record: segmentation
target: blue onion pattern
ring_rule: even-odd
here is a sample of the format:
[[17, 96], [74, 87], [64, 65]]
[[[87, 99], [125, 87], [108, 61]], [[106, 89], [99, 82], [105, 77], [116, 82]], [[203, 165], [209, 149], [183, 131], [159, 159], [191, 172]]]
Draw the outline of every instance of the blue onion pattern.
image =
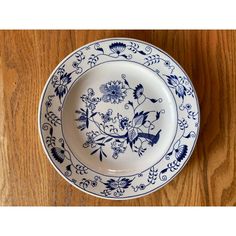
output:
[[[42, 116], [41, 131], [46, 148], [50, 156], [52, 161], [56, 166], [64, 175], [72, 183], [80, 188], [104, 197], [111, 198], [126, 198], [148, 192], [168, 181], [179, 171], [181, 166], [185, 163], [192, 151], [199, 127], [199, 113], [198, 108], [195, 104], [196, 98], [192, 85], [188, 78], [182, 72], [178, 73], [175, 62], [166, 58], [161, 52], [143, 43], [134, 41], [119, 39], [107, 41], [107, 43], [101, 42], [89, 45], [73, 54], [70, 65], [66, 62], [61, 65], [52, 76], [48, 86], [50, 93], [47, 93], [43, 101], [45, 113]], [[64, 100], [72, 84], [86, 68], [90, 68], [98, 65], [103, 62], [119, 60], [130, 61], [136, 61], [137, 54], [140, 58], [139, 63], [151, 69], [160, 76], [161, 76], [174, 95], [177, 104], [178, 120], [178, 131], [175, 140], [164, 157], [166, 165], [159, 169], [157, 164], [142, 172], [132, 176], [124, 177], [94, 176], [93, 171], [79, 162], [72, 158], [72, 154], [64, 143], [63, 136], [60, 137], [60, 129], [62, 125], [61, 114]], [[98, 104], [105, 102], [108, 104], [123, 104], [127, 96], [127, 92], [131, 92], [133, 100], [131, 98], [124, 106], [126, 110], [128, 106], [132, 110], [136, 105], [135, 101], [146, 96], [145, 89], [142, 84], [130, 85], [128, 80], [124, 74], [121, 80], [115, 81], [110, 81], [110, 84], [104, 84], [99, 93], [94, 91], [92, 88], [88, 88], [87, 93], [81, 96], [81, 100], [84, 105], [76, 111], [76, 122], [79, 132], [85, 132], [86, 136], [84, 147], [91, 149], [91, 155], [98, 155], [100, 162], [105, 158], [110, 158], [104, 150], [104, 145], [109, 146], [113, 159], [125, 158], [125, 153], [128, 149], [136, 153], [138, 158], [142, 156], [148, 149], [155, 145], [162, 136], [163, 130], [154, 128], [154, 133], [150, 135], [140, 132], [139, 128], [147, 128], [150, 115], [149, 111], [140, 110], [134, 113], [131, 119], [122, 114], [117, 114], [114, 109], [109, 109], [105, 111], [101, 111], [97, 110]], [[97, 124], [102, 130], [106, 126], [110, 127], [105, 129], [105, 133], [101, 133], [99, 129], [92, 132], [86, 132], [89, 127], [98, 119], [101, 124]], [[155, 114], [157, 125], [159, 120], [166, 113], [156, 110]], [[160, 98], [146, 98], [145, 102], [157, 103], [161, 102]], [[140, 144], [139, 140], [146, 141], [150, 145], [146, 148]], [[166, 74], [162, 74], [161, 66], [165, 66], [166, 70]], [[194, 121], [194, 128], [191, 122]]]
[[[164, 110], [158, 111], [149, 111], [137, 110], [143, 103], [148, 102], [155, 103], [162, 102], [162, 99], [149, 98], [144, 93], [144, 88], [142, 84], [137, 84], [134, 89], [129, 85], [125, 75], [121, 74], [122, 80], [110, 81], [107, 83], [100, 85], [99, 89], [101, 94], [96, 95], [92, 88], [87, 89], [87, 94], [81, 95], [82, 101], [86, 106], [74, 112], [80, 115], [75, 119], [78, 123], [78, 128], [82, 131], [89, 129], [91, 123], [96, 126], [96, 130], [91, 132], [86, 132], [87, 139], [83, 146], [85, 148], [92, 148], [91, 155], [97, 155], [101, 162], [104, 158], [108, 158], [104, 148], [109, 146], [113, 153], [112, 158], [116, 159], [124, 154], [127, 149], [127, 145], [129, 146], [131, 151], [135, 153], [140, 157], [142, 156], [147, 149], [147, 145], [151, 147], [157, 144], [161, 136], [162, 129], [155, 130], [155, 126], [159, 121], [161, 114], [164, 114]], [[128, 101], [128, 104], [124, 104], [124, 106], [132, 106], [133, 110], [133, 117], [130, 119], [120, 113], [116, 113], [110, 108], [104, 113], [97, 109], [97, 105], [100, 103], [106, 103], [115, 104], [124, 103], [125, 98], [129, 92], [133, 95], [134, 101]], [[144, 97], [141, 103], [137, 100], [142, 96]], [[156, 115], [154, 120], [150, 118], [153, 113]], [[113, 45], [113, 47], [117, 46], [116, 50], [120, 45]]]

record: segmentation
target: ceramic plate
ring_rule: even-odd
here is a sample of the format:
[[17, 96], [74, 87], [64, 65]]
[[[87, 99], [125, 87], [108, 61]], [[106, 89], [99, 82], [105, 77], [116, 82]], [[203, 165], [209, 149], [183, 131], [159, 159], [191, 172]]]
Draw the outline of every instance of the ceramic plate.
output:
[[188, 161], [196, 143], [199, 129], [199, 107], [196, 93], [190, 80], [178, 63], [162, 50], [148, 43], [128, 38], [112, 38], [94, 42], [77, 49], [59, 64], [49, 78], [42, 94], [39, 109], [39, 132], [44, 149], [50, 161], [60, 174], [69, 182], [81, 190], [98, 197], [113, 199], [128, 199], [142, 196], [161, 188], [176, 176]]

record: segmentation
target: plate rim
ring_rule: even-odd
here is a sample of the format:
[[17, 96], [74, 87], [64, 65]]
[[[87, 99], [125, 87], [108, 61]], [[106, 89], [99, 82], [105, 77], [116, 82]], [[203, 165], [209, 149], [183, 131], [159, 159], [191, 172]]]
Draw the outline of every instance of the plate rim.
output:
[[[90, 195], [100, 198], [108, 200], [128, 200], [137, 198], [145, 196], [158, 190], [162, 188], [167, 184], [173, 180], [182, 170], [189, 161], [192, 155], [194, 150], [195, 150], [199, 135], [201, 123], [200, 105], [198, 97], [194, 86], [193, 85], [192, 81], [186, 72], [178, 62], [171, 56], [166, 52], [153, 44], [139, 39], [123, 37], [112, 37], [108, 38], [105, 38], [90, 42], [79, 47], [74, 50], [69, 54], [61, 60], [58, 63], [54, 69], [49, 76], [46, 82], [43, 87], [38, 105], [38, 128], [40, 139], [41, 144], [43, 147], [44, 152], [55, 170], [69, 183], [81, 191]], [[124, 40], [138, 42], [156, 49], [165, 55], [176, 64], [183, 73], [187, 78], [194, 92], [195, 96], [196, 103], [198, 115], [198, 126], [197, 131], [195, 134], [195, 138], [194, 142], [192, 146], [192, 150], [188, 154], [186, 160], [180, 167], [177, 172], [162, 184], [146, 192], [141, 193], [136, 195], [128, 196], [121, 196], [117, 197], [111, 196], [99, 195], [88, 190], [80, 187], [75, 184], [62, 173], [58, 168], [52, 161], [47, 150], [43, 140], [41, 125], [41, 110], [43, 99], [49, 83], [51, 82], [51, 78], [62, 64], [66, 63], [66, 61], [78, 51], [82, 49], [100, 42], [106, 42], [112, 40], [116, 41], [120, 40]], [[77, 80], [76, 78], [74, 82]]]

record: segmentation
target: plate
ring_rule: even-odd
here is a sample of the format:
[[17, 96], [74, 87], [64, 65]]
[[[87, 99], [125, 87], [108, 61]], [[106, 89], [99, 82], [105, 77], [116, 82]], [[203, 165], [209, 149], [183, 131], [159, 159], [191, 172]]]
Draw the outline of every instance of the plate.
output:
[[199, 130], [199, 106], [197, 96], [193, 86], [187, 75], [177, 62], [166, 53], [155, 46], [139, 40], [126, 38], [111, 38], [90, 43], [78, 49], [72, 53], [59, 64], [50, 76], [43, 91], [40, 102], [38, 122], [41, 141], [47, 156], [57, 171], [70, 183], [81, 190], [98, 197], [110, 199], [128, 199], [143, 196], [159, 189], [173, 179], [184, 166], [190, 157], [196, 143]]

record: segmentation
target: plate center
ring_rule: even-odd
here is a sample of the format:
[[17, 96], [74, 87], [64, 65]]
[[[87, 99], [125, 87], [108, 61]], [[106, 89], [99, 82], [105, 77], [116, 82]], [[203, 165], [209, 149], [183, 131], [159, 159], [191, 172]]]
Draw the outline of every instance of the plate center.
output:
[[68, 93], [64, 103], [62, 114], [62, 126], [63, 132], [67, 145], [78, 160], [89, 168], [99, 173], [110, 175], [130, 175], [141, 172], [158, 162], [165, 155], [175, 136], [177, 125], [177, 115], [175, 101], [169, 89], [160, 77], [151, 70], [133, 62], [115, 61], [102, 64], [97, 66], [85, 73], [77, 80]]

